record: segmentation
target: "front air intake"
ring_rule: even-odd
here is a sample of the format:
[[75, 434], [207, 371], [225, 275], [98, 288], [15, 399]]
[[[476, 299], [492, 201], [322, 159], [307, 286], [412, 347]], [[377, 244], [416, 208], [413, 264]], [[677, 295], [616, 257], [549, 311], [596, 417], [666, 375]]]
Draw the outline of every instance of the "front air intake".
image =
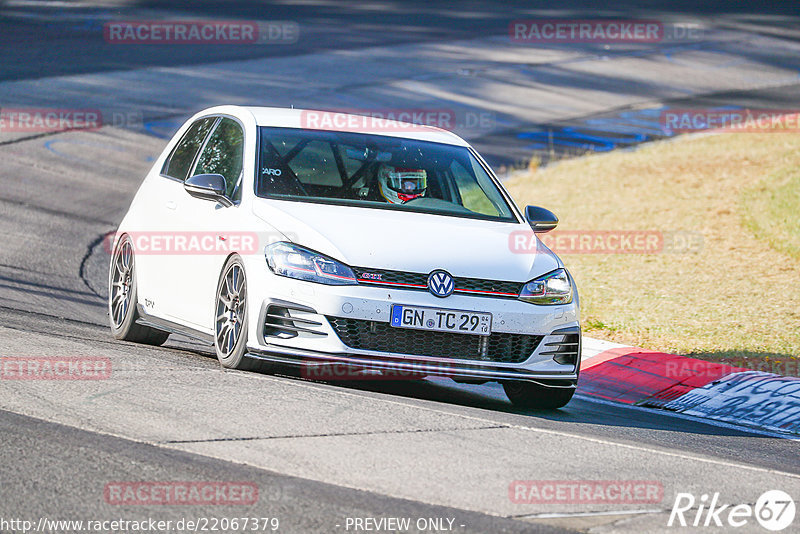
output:
[[316, 313], [314, 310], [301, 306], [288, 303], [273, 304], [268, 304], [264, 317], [264, 338], [275, 337], [282, 339], [287, 339], [296, 337], [301, 333], [306, 333], [325, 336], [327, 333], [314, 329], [323, 325], [321, 322], [297, 316], [301, 313]]
[[546, 350], [539, 353], [543, 356], [552, 356], [554, 361], [562, 365], [571, 365], [576, 366], [580, 360], [581, 344], [581, 336], [579, 327], [571, 327], [551, 332], [551, 336], [563, 336], [560, 341], [545, 342], [543, 346]]

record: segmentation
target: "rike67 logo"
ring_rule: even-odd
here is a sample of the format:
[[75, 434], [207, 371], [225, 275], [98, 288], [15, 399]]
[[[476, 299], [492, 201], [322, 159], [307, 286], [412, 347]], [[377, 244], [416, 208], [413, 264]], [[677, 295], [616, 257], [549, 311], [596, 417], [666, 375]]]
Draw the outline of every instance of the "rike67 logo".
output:
[[752, 523], [753, 518], [764, 528], [770, 531], [781, 531], [792, 525], [796, 512], [796, 507], [793, 499], [786, 492], [779, 490], [771, 490], [762, 494], [757, 500], [755, 505], [745, 504], [732, 505], [721, 502], [719, 492], [715, 493], [709, 498], [708, 494], [702, 494], [698, 500], [691, 493], [678, 493], [669, 517], [667, 525], [671, 527], [715, 527], [738, 528]]

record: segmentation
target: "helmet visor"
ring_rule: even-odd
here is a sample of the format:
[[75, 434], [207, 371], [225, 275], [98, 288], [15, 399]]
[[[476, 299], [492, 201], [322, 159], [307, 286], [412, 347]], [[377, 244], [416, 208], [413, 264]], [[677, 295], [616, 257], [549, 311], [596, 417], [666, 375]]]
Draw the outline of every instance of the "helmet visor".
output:
[[427, 175], [425, 170], [421, 169], [416, 169], [398, 168], [387, 174], [387, 185], [396, 192], [408, 195], [418, 195], [424, 192], [427, 187]]

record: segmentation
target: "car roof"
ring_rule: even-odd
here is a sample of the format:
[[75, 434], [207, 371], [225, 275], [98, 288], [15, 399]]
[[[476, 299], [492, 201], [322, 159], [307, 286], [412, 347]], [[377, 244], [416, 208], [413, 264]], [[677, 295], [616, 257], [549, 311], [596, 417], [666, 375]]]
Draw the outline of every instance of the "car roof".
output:
[[[215, 113], [223, 113], [250, 112], [258, 126], [277, 127], [362, 133], [436, 142], [460, 146], [469, 146], [467, 142], [452, 132], [440, 128], [395, 120], [390, 120], [392, 116], [402, 116], [427, 112], [436, 113], [435, 110], [398, 109], [393, 111], [385, 110], [376, 110], [373, 116], [361, 114], [331, 111], [270, 107], [220, 106], [201, 111], [197, 116]], [[446, 118], [450, 118], [453, 112], [447, 112]], [[369, 109], [363, 111], [369, 114]]]

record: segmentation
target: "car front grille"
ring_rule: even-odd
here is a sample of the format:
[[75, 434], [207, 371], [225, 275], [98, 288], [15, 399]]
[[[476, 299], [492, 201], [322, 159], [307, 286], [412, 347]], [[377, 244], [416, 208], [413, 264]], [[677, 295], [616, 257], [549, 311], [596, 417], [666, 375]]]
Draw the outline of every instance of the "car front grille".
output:
[[527, 360], [536, 349], [545, 336], [503, 333], [496, 333], [486, 336], [397, 328], [393, 327], [387, 322], [382, 322], [335, 317], [327, 317], [334, 330], [345, 345], [354, 349], [432, 357], [507, 363], [521, 363]]
[[[427, 290], [427, 284], [428, 274], [399, 271], [353, 267], [354, 271], [360, 284], [400, 288], [414, 290]], [[500, 298], [517, 298], [524, 284], [519, 282], [514, 282], [458, 277], [454, 277], [455, 285], [454, 293]]]

